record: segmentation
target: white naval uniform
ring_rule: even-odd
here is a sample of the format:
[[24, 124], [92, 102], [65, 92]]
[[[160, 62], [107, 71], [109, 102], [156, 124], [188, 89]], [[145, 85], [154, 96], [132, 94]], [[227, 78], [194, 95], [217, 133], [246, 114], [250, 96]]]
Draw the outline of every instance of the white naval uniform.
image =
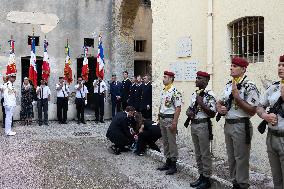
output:
[[14, 87], [12, 82], [9, 81], [5, 84], [4, 89], [4, 104], [6, 117], [5, 120], [5, 134], [8, 135], [13, 131], [11, 131], [12, 119], [13, 115], [15, 107], [16, 107], [16, 92], [15, 87]]

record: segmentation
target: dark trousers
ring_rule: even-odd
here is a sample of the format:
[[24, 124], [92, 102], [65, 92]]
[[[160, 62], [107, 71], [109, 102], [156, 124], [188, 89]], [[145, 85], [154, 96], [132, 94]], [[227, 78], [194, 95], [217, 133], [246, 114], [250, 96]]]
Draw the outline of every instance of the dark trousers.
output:
[[48, 124], [48, 99], [46, 98], [44, 99], [38, 99], [37, 103], [38, 111], [38, 121], [41, 126], [42, 123], [42, 111], [44, 114], [44, 124]]
[[[57, 117], [59, 122], [66, 122], [67, 120], [68, 103], [68, 98], [66, 97], [57, 97]], [[63, 118], [62, 116], [63, 113]]]
[[141, 112], [144, 118], [147, 119], [151, 119], [152, 117], [152, 109], [151, 106], [149, 110], [145, 109], [144, 108]]
[[127, 100], [128, 99], [123, 99], [122, 102], [122, 110], [124, 111], [128, 105]]
[[85, 99], [83, 98], [76, 98], [75, 101], [77, 113], [77, 117], [78, 121], [83, 121], [85, 120], [84, 117], [85, 101]]
[[158, 128], [152, 130], [152, 129], [148, 131], [144, 131], [138, 134], [137, 148], [137, 152], [145, 152], [146, 148], [147, 143], [148, 144], [150, 148], [154, 149], [155, 150], [159, 151], [159, 149], [157, 145], [155, 143], [160, 137], [161, 139], [161, 133], [159, 128], [158, 127], [160, 126], [154, 126]]
[[121, 111], [121, 102], [116, 99], [117, 98], [112, 98], [112, 118], [114, 118], [116, 114], [116, 113]]
[[104, 95], [103, 93], [99, 94], [98, 93], [94, 93], [95, 105], [95, 116], [96, 120], [98, 120], [102, 121], [104, 116]]

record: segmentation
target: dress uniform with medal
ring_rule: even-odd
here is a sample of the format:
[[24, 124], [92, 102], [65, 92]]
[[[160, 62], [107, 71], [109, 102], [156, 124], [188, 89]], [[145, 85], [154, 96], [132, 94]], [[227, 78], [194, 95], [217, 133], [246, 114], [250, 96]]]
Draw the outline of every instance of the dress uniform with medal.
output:
[[259, 92], [255, 84], [249, 80], [245, 74], [248, 63], [245, 59], [239, 57], [235, 57], [232, 59], [231, 70], [231, 76], [233, 77], [232, 81], [228, 82], [225, 87], [225, 90], [220, 101], [217, 102], [217, 110], [220, 115], [225, 115], [225, 124], [224, 128], [225, 140], [228, 158], [229, 170], [233, 185], [233, 188], [245, 188], [245, 189], [249, 187], [249, 160], [250, 156], [251, 140], [253, 133], [253, 129], [251, 124], [250, 119], [256, 112], [256, 108], [259, 102]]
[[173, 85], [174, 78], [175, 74], [173, 72], [165, 71], [164, 76], [163, 82], [165, 86], [161, 94], [160, 106], [159, 111], [159, 122], [161, 130], [162, 137], [164, 150], [164, 155], [166, 158], [166, 163], [157, 169], [160, 171], [166, 171], [166, 175], [171, 175], [177, 172], [176, 164], [178, 157], [178, 150], [176, 140], [178, 119], [180, 114], [182, 102], [182, 98], [181, 94]]
[[210, 79], [210, 75], [207, 72], [197, 71], [196, 85], [199, 89], [193, 93], [191, 98], [191, 102], [187, 111], [187, 115], [191, 121], [191, 133], [193, 144], [194, 144], [196, 160], [199, 174], [200, 174], [199, 178], [194, 182], [190, 183], [190, 187], [195, 187], [198, 189], [206, 189], [211, 187], [210, 179], [212, 172], [212, 160], [210, 150], [210, 141], [213, 140], [212, 125], [211, 118], [215, 117], [216, 111], [216, 101], [215, 96], [211, 90], [206, 89], [207, 86]]

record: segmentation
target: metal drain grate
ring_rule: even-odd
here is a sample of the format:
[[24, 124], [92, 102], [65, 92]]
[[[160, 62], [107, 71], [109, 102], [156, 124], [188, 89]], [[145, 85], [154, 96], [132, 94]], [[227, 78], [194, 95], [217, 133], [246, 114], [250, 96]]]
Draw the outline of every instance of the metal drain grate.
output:
[[73, 135], [76, 136], [91, 136], [92, 135], [91, 132], [74, 132]]

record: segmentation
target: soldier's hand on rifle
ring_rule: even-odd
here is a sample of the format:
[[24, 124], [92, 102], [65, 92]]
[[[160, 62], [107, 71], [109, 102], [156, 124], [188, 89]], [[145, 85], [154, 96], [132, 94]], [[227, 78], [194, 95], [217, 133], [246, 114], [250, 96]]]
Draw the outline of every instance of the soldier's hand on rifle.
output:
[[227, 114], [228, 111], [226, 107], [221, 104], [222, 103], [218, 101], [217, 104], [217, 109], [218, 113], [222, 114], [223, 115]]
[[273, 125], [277, 124], [278, 120], [277, 115], [273, 113], [267, 114], [268, 113], [264, 113], [262, 116], [263, 119], [267, 121], [267, 122], [272, 124]]
[[239, 98], [239, 90], [237, 89], [237, 85], [235, 81], [233, 79], [232, 86], [232, 94], [234, 98]]
[[203, 104], [203, 97], [199, 96], [198, 97], [197, 95], [196, 100], [199, 105]]
[[189, 109], [186, 111], [186, 115], [191, 119], [193, 119], [195, 114], [194, 113], [194, 112]]

